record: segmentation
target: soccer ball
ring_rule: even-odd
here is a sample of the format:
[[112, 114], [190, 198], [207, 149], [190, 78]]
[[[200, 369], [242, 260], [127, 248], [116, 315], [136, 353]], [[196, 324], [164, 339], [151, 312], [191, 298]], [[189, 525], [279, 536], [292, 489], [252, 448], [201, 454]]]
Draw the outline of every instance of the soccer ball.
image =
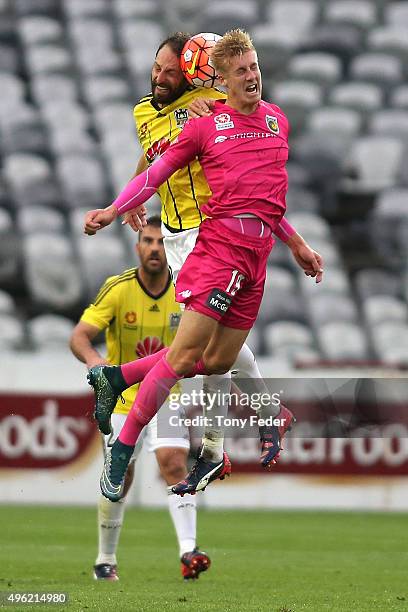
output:
[[211, 62], [211, 49], [222, 36], [212, 33], [200, 33], [189, 39], [184, 45], [180, 59], [181, 69], [187, 81], [191, 84], [197, 87], [203, 87], [210, 88], [214, 86], [217, 76]]

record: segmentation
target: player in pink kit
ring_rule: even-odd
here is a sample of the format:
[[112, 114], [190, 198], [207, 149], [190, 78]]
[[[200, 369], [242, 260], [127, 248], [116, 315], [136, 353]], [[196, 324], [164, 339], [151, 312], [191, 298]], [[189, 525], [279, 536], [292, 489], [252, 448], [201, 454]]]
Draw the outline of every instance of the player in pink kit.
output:
[[[177, 334], [169, 350], [121, 367], [121, 375], [126, 385], [143, 380], [134, 405], [119, 436], [106, 460], [101, 480], [101, 492], [112, 501], [120, 499], [123, 487], [123, 476], [138, 436], [157, 411], [175, 383], [182, 378], [202, 374], [223, 373], [231, 368], [257, 316], [262, 298], [268, 257], [274, 243], [272, 232], [288, 242], [303, 262], [307, 273], [321, 279], [322, 270], [314, 253], [284, 218], [287, 177], [285, 166], [288, 156], [288, 121], [278, 106], [261, 101], [261, 79], [256, 52], [248, 35], [239, 29], [226, 34], [214, 47], [212, 57], [216, 70], [227, 89], [228, 97], [225, 104], [216, 102], [211, 116], [189, 120], [176, 142], [146, 171], [133, 179], [109, 208], [88, 212], [85, 222], [85, 232], [91, 234], [114, 221], [117, 215], [141, 206], [173, 172], [198, 156], [212, 192], [212, 197], [202, 209], [208, 217], [201, 225], [197, 242], [179, 274], [176, 285], [176, 299], [186, 305]], [[200, 456], [187, 478], [172, 489], [176, 494], [194, 493], [230, 471], [228, 462], [212, 463]], [[290, 426], [294, 416], [283, 405], [279, 415], [280, 425], [265, 426], [262, 436], [262, 454], [269, 464], [277, 459], [284, 434]], [[104, 403], [104, 393], [100, 392], [96, 402]]]

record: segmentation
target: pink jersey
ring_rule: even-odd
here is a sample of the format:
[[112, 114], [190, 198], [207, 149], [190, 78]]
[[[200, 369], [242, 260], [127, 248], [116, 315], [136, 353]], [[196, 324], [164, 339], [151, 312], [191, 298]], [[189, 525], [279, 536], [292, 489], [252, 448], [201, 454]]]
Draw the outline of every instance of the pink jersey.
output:
[[287, 172], [285, 167], [288, 157], [288, 120], [276, 105], [261, 101], [256, 111], [250, 115], [245, 115], [221, 102], [216, 102], [211, 116], [190, 120], [185, 126], [176, 143], [168, 149], [165, 155], [167, 163], [176, 168], [184, 166], [193, 154], [198, 157], [212, 192], [211, 198], [202, 208], [204, 213], [212, 218], [228, 217], [245, 213], [253, 213], [274, 228], [286, 210]]
[[198, 156], [213, 195], [203, 209], [208, 216], [216, 218], [233, 216], [246, 213], [254, 214], [275, 229], [286, 209], [287, 174], [285, 166], [288, 158], [288, 121], [278, 106], [261, 101], [256, 111], [250, 115], [244, 115], [220, 101], [215, 103], [214, 112], [210, 117], [189, 120], [178, 138], [148, 170], [134, 178], [123, 190], [114, 203], [121, 214], [144, 203], [162, 182], [178, 169], [183, 167]]

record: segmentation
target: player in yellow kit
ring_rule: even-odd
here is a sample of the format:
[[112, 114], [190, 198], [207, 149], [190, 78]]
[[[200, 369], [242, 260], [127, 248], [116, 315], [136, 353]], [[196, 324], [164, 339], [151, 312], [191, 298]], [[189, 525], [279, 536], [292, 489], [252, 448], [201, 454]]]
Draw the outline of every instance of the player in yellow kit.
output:
[[[139, 357], [145, 357], [171, 344], [180, 321], [180, 306], [175, 300], [174, 290], [165, 256], [159, 217], [152, 217], [140, 236], [137, 250], [140, 260], [140, 268], [132, 268], [119, 275], [108, 278], [101, 288], [93, 303], [85, 310], [72, 335], [71, 348], [76, 357], [85, 363], [88, 368], [101, 364], [121, 364]], [[158, 427], [158, 422], [165, 421], [168, 406], [164, 405], [157, 418], [150, 423], [145, 437], [149, 450], [154, 451], [163, 477], [169, 489], [186, 473], [186, 462], [189, 449], [189, 433], [184, 426], [172, 427], [171, 437], [161, 437], [166, 429]], [[168, 499], [170, 512], [179, 542], [182, 574], [185, 579], [194, 578], [209, 567], [210, 561], [206, 554], [196, 549], [196, 501], [183, 502], [178, 496], [169, 494]], [[99, 551], [94, 568], [94, 579], [118, 580], [116, 554], [124, 513], [124, 498], [116, 505], [101, 495], [98, 504]], [[136, 396], [139, 385], [135, 385], [123, 392], [123, 403], [119, 398], [112, 416], [112, 434], [103, 437], [105, 449], [111, 446], [117, 437]], [[105, 331], [107, 351], [106, 360], [92, 345], [92, 341], [101, 331]], [[133, 480], [134, 462], [140, 449], [136, 448], [126, 475], [125, 496]]]

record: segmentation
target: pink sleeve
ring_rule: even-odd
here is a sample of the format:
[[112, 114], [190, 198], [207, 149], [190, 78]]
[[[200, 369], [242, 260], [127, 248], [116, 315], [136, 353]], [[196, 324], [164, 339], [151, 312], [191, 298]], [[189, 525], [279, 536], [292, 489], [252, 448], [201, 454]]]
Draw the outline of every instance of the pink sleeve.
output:
[[174, 141], [164, 154], [150, 166], [147, 170], [133, 178], [125, 187], [113, 202], [119, 213], [122, 214], [143, 204], [152, 196], [160, 185], [164, 182], [177, 170], [185, 166], [197, 156], [198, 151], [196, 133], [193, 122], [188, 122], [176, 141]]
[[286, 243], [290, 237], [297, 233], [295, 228], [283, 217], [278, 225], [275, 229], [273, 233], [281, 240]]

